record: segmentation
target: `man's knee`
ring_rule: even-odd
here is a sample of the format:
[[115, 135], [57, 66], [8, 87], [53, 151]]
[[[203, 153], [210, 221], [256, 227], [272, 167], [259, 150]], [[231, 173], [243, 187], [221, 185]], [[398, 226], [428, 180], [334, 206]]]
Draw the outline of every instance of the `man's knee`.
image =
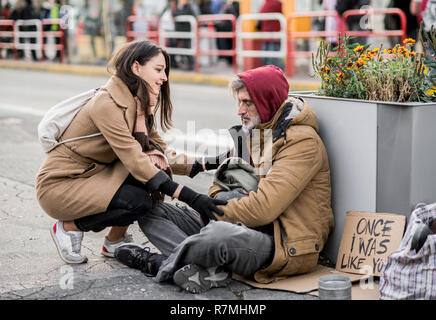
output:
[[247, 228], [241, 225], [222, 221], [210, 221], [207, 226], [202, 229], [200, 233], [203, 235], [203, 241], [207, 244], [212, 247], [219, 246], [222, 248], [233, 247], [237, 243], [243, 241], [246, 235]]

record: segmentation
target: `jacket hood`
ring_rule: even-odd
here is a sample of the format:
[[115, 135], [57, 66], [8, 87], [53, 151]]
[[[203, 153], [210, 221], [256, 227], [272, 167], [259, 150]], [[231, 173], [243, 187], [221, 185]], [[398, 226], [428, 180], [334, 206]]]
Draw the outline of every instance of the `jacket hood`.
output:
[[260, 117], [262, 124], [270, 121], [276, 112], [288, 97], [289, 88], [289, 84], [281, 69], [272, 65], [267, 65], [237, 74], [237, 75], [245, 85], [249, 94], [255, 105]]
[[304, 99], [297, 97], [289, 96], [286, 100], [280, 107], [276, 113], [270, 121], [257, 125], [255, 129], [273, 129], [273, 142], [284, 136], [286, 140], [286, 131], [290, 125], [304, 125], [311, 126], [317, 133], [319, 129], [318, 119], [314, 111]]

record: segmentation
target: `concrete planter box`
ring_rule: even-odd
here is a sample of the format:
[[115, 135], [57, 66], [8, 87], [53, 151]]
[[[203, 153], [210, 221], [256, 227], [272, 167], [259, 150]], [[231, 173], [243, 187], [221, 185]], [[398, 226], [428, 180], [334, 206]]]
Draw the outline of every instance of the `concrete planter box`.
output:
[[429, 203], [436, 202], [436, 103], [397, 103], [348, 99], [317, 96], [312, 92], [292, 92], [291, 95], [302, 96], [315, 111], [318, 117], [321, 136], [327, 149], [331, 169], [332, 187], [332, 206], [335, 217], [336, 227], [329, 239], [325, 251], [327, 257], [333, 261], [336, 260], [347, 211], [358, 211], [381, 212], [403, 214], [408, 218], [415, 205], [422, 202]]

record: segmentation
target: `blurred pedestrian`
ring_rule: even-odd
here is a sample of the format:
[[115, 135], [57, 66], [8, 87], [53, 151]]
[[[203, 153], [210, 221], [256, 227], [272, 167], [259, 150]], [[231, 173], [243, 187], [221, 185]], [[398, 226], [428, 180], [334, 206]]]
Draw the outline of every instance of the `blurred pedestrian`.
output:
[[211, 0], [211, 7], [210, 9], [212, 14], [218, 14], [220, 13], [225, 2], [225, 0]]
[[[176, 9], [173, 13], [173, 17], [176, 18], [184, 15], [191, 16], [195, 17], [195, 13], [191, 4], [189, 0], [178, 0], [178, 3]], [[194, 70], [194, 55], [180, 55], [180, 62], [176, 58], [178, 68], [186, 70]], [[196, 30], [191, 30], [191, 24], [188, 22], [179, 22], [175, 21], [175, 32], [193, 32]], [[178, 47], [188, 49], [192, 49], [192, 43], [191, 39], [178, 39], [177, 41]]]
[[[398, 8], [402, 10], [406, 16], [406, 38], [410, 38], [417, 39], [418, 23], [417, 16], [411, 13], [410, 8], [411, 0], [391, 0], [387, 8]], [[401, 30], [401, 23], [399, 15], [390, 14], [386, 14], [384, 19], [385, 29], [388, 30]], [[401, 36], [395, 36], [393, 37], [389, 37], [389, 40], [392, 47], [401, 42]]]
[[211, 1], [209, 0], [196, 0], [197, 5], [199, 9], [201, 15], [212, 14], [211, 7]]
[[[11, 12], [10, 19], [15, 20], [28, 20], [37, 19], [37, 16], [31, 0], [17, 0], [15, 7]], [[37, 40], [38, 36], [36, 26], [32, 25], [28, 26], [19, 26], [19, 31], [26, 32], [34, 32], [33, 36], [18, 37], [19, 44], [25, 44], [29, 43], [31, 48], [30, 47], [31, 56], [34, 62], [38, 60], [35, 47]], [[25, 54], [25, 50], [19, 48], [17, 51], [19, 58], [24, 58]]]
[[87, 262], [87, 257], [81, 253], [81, 243], [85, 232], [99, 232], [107, 227], [112, 226], [103, 244], [102, 254], [113, 258], [115, 249], [121, 245], [132, 242], [132, 238], [127, 232], [128, 226], [140, 217], [148, 214], [156, 207], [173, 205], [163, 203], [165, 195], [179, 199], [196, 210], [195, 219], [201, 225], [201, 219], [216, 219], [212, 212], [223, 214], [216, 206], [227, 202], [210, 198], [172, 180], [172, 174], [189, 175], [193, 167], [194, 159], [169, 149], [158, 133], [155, 122], [156, 113], [159, 109], [161, 130], [166, 130], [172, 127], [172, 106], [168, 79], [170, 71], [169, 58], [166, 52], [151, 41], [139, 40], [127, 43], [116, 52], [108, 64], [108, 69], [113, 75], [109, 80], [81, 110], [67, 127], [60, 140], [82, 137], [59, 145], [48, 153], [40, 168], [36, 178], [36, 196], [41, 207], [48, 215], [57, 220], [51, 229], [51, 234], [60, 256], [65, 262], [75, 264]]
[[[49, 19], [50, 17], [51, 6], [49, 1], [43, 1], [41, 5], [39, 11], [39, 18], [40, 20]], [[44, 31], [48, 31], [50, 29], [50, 25], [46, 25], [43, 27]]]
[[[336, 10], [341, 17], [345, 11], [355, 9], [360, 9], [364, 6], [368, 6], [370, 4], [370, 0], [337, 0]], [[351, 31], [367, 31], [366, 26], [364, 26], [362, 20], [364, 16], [362, 15], [358, 15], [356, 16], [350, 16], [347, 20], [346, 30]], [[365, 45], [367, 42], [367, 37], [362, 37], [358, 36], [348, 42], [351, 43], [358, 43], [361, 45]]]
[[[239, 16], [239, 2], [232, 0], [227, 0], [223, 6], [220, 14], [229, 14], [233, 15], [237, 19]], [[233, 27], [231, 20], [219, 20], [214, 23], [215, 30], [218, 32], [233, 32]], [[217, 46], [218, 50], [230, 50], [234, 49], [233, 46], [233, 38], [217, 38]], [[219, 60], [224, 60], [229, 66], [233, 65], [233, 56], [219, 56]]]
[[[281, 1], [277, 0], [265, 0], [260, 9], [259, 13], [282, 13], [282, 5]], [[259, 28], [261, 32], [277, 32], [281, 30], [280, 22], [277, 20], [260, 20], [259, 23], [260, 24]], [[278, 52], [281, 48], [281, 44], [280, 40], [272, 39], [263, 40], [261, 47], [262, 51], [267, 51]], [[284, 70], [284, 62], [282, 58], [275, 58], [265, 57], [261, 59], [263, 65], [274, 65]]]
[[[159, 15], [160, 22], [162, 27], [163, 31], [170, 32], [175, 31], [175, 26], [173, 18], [173, 14], [177, 8], [177, 0], [169, 0], [166, 6]], [[177, 47], [177, 39], [171, 38], [167, 38], [166, 41], [165, 46], [169, 48], [173, 48]], [[170, 53], [171, 68], [177, 69], [178, 67], [176, 60], [176, 55]]]
[[436, 0], [412, 0], [410, 4], [410, 13], [416, 16], [422, 13], [423, 31], [427, 33], [431, 30], [431, 26], [436, 23]]
[[[61, 1], [59, 0], [55, 0], [51, 8], [50, 9], [50, 19], [60, 19], [62, 18], [61, 9]], [[52, 23], [50, 26], [50, 30], [56, 32], [56, 31], [60, 31], [60, 24], [58, 23]], [[56, 45], [60, 45], [61, 41], [60, 37], [56, 36], [57, 37], [51, 37], [51, 42]], [[53, 60], [61, 60], [61, 51], [57, 49], [56, 50], [56, 54]]]
[[4, 19], [8, 19], [10, 14], [11, 5], [10, 4], [8, 0], [5, 5], [2, 7], [1, 12], [1, 18]]
[[90, 41], [93, 57], [96, 58], [97, 56], [95, 41], [96, 37], [102, 35], [102, 24], [101, 9], [98, 2], [95, 0], [85, 0], [85, 3], [83, 11], [84, 21], [84, 33], [90, 35]]
[[[424, 48], [425, 54], [427, 58], [433, 60], [436, 55], [432, 47], [432, 45], [428, 42], [428, 38], [430, 38], [430, 32], [433, 26], [436, 30], [436, 0], [428, 0], [425, 6], [425, 8], [422, 14], [422, 22], [423, 26], [422, 35], [421, 34], [424, 44]], [[422, 4], [422, 0], [412, 0], [410, 6], [411, 14], [418, 15], [423, 7]]]
[[[0, 14], [1, 14], [1, 19], [5, 20], [10, 18], [11, 10], [11, 6], [9, 2], [5, 2], [7, 3], [2, 7]], [[10, 37], [1, 37], [0, 41], [4, 43], [12, 43], [13, 39], [13, 38], [9, 36]], [[10, 26], [4, 25], [0, 27], [0, 31], [13, 31], [13, 30], [12, 26]], [[13, 49], [7, 48], [5, 50], [6, 59], [12, 56], [13, 54]], [[0, 49], [0, 58], [2, 57], [2, 53], [1, 50], [3, 49]]]
[[[328, 32], [336, 32], [336, 34], [338, 34], [338, 30], [337, 21], [336, 17], [332, 16], [328, 16], [326, 17], [325, 18], [325, 31]], [[331, 11], [335, 11], [336, 9], [336, 4], [337, 0], [323, 0], [322, 3], [322, 9], [324, 10]], [[330, 36], [326, 37], [326, 41], [330, 44], [331, 49], [335, 48], [338, 44], [338, 37], [337, 35], [335, 36]]]

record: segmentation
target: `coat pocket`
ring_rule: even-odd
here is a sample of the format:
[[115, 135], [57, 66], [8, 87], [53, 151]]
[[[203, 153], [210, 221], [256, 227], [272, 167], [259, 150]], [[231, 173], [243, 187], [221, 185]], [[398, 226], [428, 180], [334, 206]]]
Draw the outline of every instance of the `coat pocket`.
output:
[[318, 260], [320, 247], [319, 242], [316, 238], [305, 238], [296, 240], [288, 241], [284, 243], [284, 248], [288, 254], [286, 256], [287, 260], [285, 267], [278, 274], [282, 276], [287, 275], [299, 274], [308, 272], [312, 270], [316, 267]]
[[92, 176], [98, 173], [104, 169], [105, 167], [105, 165], [96, 163], [91, 163], [88, 167], [84, 169], [79, 173], [75, 173], [70, 175], [71, 178], [87, 178]]

